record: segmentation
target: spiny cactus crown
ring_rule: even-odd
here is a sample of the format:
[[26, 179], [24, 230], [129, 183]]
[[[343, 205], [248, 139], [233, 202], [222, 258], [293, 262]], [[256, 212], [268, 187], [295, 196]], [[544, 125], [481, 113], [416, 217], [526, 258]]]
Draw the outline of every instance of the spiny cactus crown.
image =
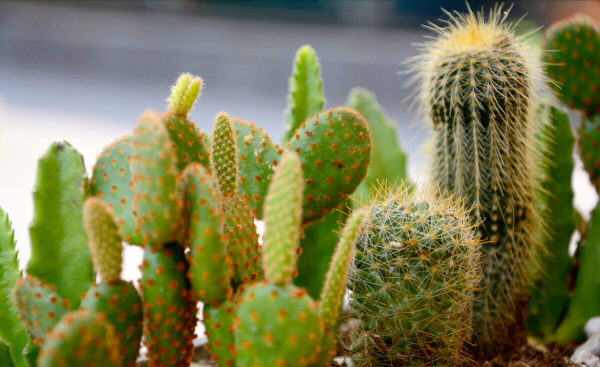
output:
[[348, 283], [351, 295], [352, 316], [362, 322], [355, 333], [351, 352], [355, 361], [361, 365], [386, 366], [391, 362], [408, 365], [453, 365], [463, 357], [465, 340], [469, 337], [469, 312], [480, 277], [479, 255], [480, 243], [468, 212], [464, 207], [464, 200], [441, 196], [437, 189], [425, 186], [412, 189], [406, 184], [397, 187], [382, 183], [372, 194], [372, 198], [366, 207], [368, 211], [366, 223], [360, 233]]
[[171, 113], [182, 116], [186, 116], [193, 106], [199, 96], [203, 86], [203, 82], [202, 78], [187, 73], [183, 73], [178, 79], [175, 85], [172, 86], [171, 91], [171, 95], [169, 99], [169, 109]]

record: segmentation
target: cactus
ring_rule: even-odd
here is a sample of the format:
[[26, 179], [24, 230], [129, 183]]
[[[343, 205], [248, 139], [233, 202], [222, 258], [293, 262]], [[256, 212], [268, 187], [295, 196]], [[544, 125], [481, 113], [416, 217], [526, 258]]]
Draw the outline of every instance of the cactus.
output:
[[230, 261], [227, 255], [226, 241], [223, 232], [223, 220], [210, 174], [204, 167], [197, 163], [191, 163], [183, 173], [185, 198], [184, 211], [186, 246], [190, 248], [190, 263], [188, 275], [192, 289], [192, 297], [207, 304], [223, 300], [227, 297], [230, 286]]
[[193, 343], [196, 320], [196, 304], [192, 301], [188, 290], [189, 286], [186, 276], [188, 269], [183, 248], [176, 243], [154, 246], [144, 246], [144, 258], [142, 266], [142, 281], [140, 285], [142, 293], [144, 315], [146, 343], [148, 347], [148, 357], [150, 361], [149, 367], [159, 367], [163, 365], [174, 366], [188, 366], [193, 354]]
[[240, 119], [232, 119], [238, 150], [237, 157], [239, 173], [238, 189], [240, 194], [249, 204], [252, 209], [253, 215], [258, 219], [262, 219], [263, 215], [263, 205], [267, 190], [276, 166], [283, 151], [278, 145], [274, 145], [269, 135], [265, 133], [263, 129], [257, 126], [251, 122]]
[[21, 274], [18, 268], [17, 252], [15, 248], [14, 232], [7, 214], [0, 207], [0, 326], [0, 348], [4, 353], [0, 359], [1, 365], [20, 367], [35, 367], [35, 358], [28, 358], [23, 352], [29, 341], [27, 331], [19, 319], [18, 310], [13, 306], [12, 291], [17, 280], [21, 278]]
[[550, 120], [550, 125], [554, 132], [555, 139], [547, 142], [548, 150], [547, 159], [554, 163], [549, 165], [544, 172], [546, 176], [543, 185], [546, 192], [547, 199], [549, 228], [552, 238], [546, 241], [548, 253], [542, 253], [543, 261], [542, 272], [535, 280], [529, 303], [529, 313], [526, 325], [528, 331], [545, 341], [552, 340], [557, 327], [567, 308], [570, 300], [567, 287], [568, 279], [573, 263], [568, 250], [571, 236], [575, 228], [575, 211], [572, 205], [573, 193], [571, 186], [571, 173], [573, 169], [573, 159], [572, 155], [574, 140], [569, 120], [567, 113], [558, 108], [544, 105], [544, 117]]
[[596, 63], [597, 53], [600, 48], [600, 32], [595, 22], [588, 16], [578, 14], [572, 17], [554, 24], [546, 31], [544, 43], [544, 47], [548, 52], [544, 54], [548, 76], [553, 80], [557, 80], [559, 84], [554, 83], [550, 85], [560, 99], [570, 107], [583, 111], [587, 114], [592, 115], [600, 112], [598, 96], [598, 89], [600, 85], [600, 70]]
[[110, 367], [122, 367], [121, 360], [119, 355], [114, 332], [112, 325], [106, 322], [104, 315], [94, 313], [88, 310], [78, 310], [66, 314], [60, 322], [53, 330], [49, 332], [48, 339], [44, 344], [39, 357], [38, 367], [85, 366]]
[[152, 246], [176, 240], [182, 203], [179, 199], [177, 190], [178, 186], [177, 172], [175, 165], [175, 156], [171, 150], [171, 142], [167, 129], [161, 122], [157, 114], [151, 111], [145, 111], [138, 120], [131, 142], [132, 160], [131, 165], [134, 189], [134, 209], [136, 213], [136, 231], [142, 235], [143, 242]]
[[193, 162], [198, 162], [208, 169], [210, 168], [208, 153], [204, 135], [187, 116], [189, 112], [192, 108], [203, 87], [203, 82], [201, 78], [193, 76], [188, 73], [184, 73], [178, 79], [176, 83], [172, 88], [168, 102], [170, 111], [159, 115], [167, 129], [172, 143], [172, 149], [176, 157], [176, 166], [178, 171], [183, 171], [187, 164]]
[[27, 268], [27, 273], [48, 284], [53, 284], [61, 297], [69, 301], [73, 308], [78, 308], [81, 295], [93, 283], [93, 272], [82, 217], [83, 203], [88, 195], [88, 181], [86, 177], [83, 158], [68, 142], [53, 143], [39, 161], [34, 193], [34, 217], [30, 228], [32, 255]]
[[473, 206], [472, 216], [482, 237], [488, 241], [483, 244], [484, 260], [484, 274], [479, 295], [481, 301], [474, 305], [474, 341], [479, 351], [492, 353], [524, 345], [524, 320], [527, 298], [526, 285], [530, 278], [533, 258], [543, 246], [540, 226], [543, 221], [535, 205], [535, 196], [539, 191], [538, 177], [544, 162], [535, 144], [536, 137], [544, 127], [538, 115], [537, 98], [545, 78], [537, 62], [528, 52], [528, 45], [519, 37], [514, 36], [512, 24], [503, 23], [508, 14], [500, 7], [493, 8], [487, 20], [482, 13], [449, 14], [451, 20], [446, 27], [431, 26], [440, 36], [425, 45], [423, 54], [412, 60], [413, 82], [418, 82], [417, 99], [423, 112], [433, 123], [432, 152], [432, 173], [441, 190], [456, 195], [466, 195], [469, 207]]
[[228, 239], [228, 251], [233, 263], [234, 288], [242, 292], [244, 285], [263, 279], [262, 268], [260, 262], [260, 249], [253, 216], [248, 203], [239, 194], [237, 188], [238, 174], [237, 147], [232, 122], [226, 113], [221, 112], [217, 115], [212, 136], [211, 151], [211, 164], [214, 183], [220, 195], [221, 207], [224, 217], [224, 232]]
[[584, 116], [582, 119], [582, 124], [579, 133], [578, 145], [580, 150], [580, 156], [586, 171], [589, 175], [591, 181], [597, 192], [600, 192], [600, 151], [599, 147], [600, 141], [600, 115], [595, 115], [593, 116]]
[[303, 45], [297, 52], [294, 60], [292, 74], [289, 81], [288, 107], [284, 115], [284, 130], [282, 136], [282, 143], [285, 144], [290, 140], [294, 133], [307, 118], [316, 114], [322, 111], [324, 106], [325, 100], [322, 89], [322, 80], [320, 74], [320, 64], [317, 56], [313, 48], [308, 45]]
[[20, 319], [22, 320], [36, 344], [41, 346], [46, 335], [61, 319], [71, 308], [71, 304], [67, 299], [63, 300], [56, 292], [56, 288], [52, 285], [48, 285], [36, 278], [29, 276], [26, 279], [18, 278], [13, 293], [14, 306], [18, 310]]
[[239, 301], [237, 316], [238, 323], [235, 333], [236, 350], [238, 354], [236, 361], [237, 367], [291, 365], [302, 367], [317, 359], [318, 355], [322, 324], [316, 304], [304, 291], [290, 284], [295, 261], [295, 252], [299, 244], [298, 238], [301, 213], [302, 174], [299, 159], [294, 153], [286, 153], [283, 158], [270, 186], [265, 205], [265, 220], [264, 263], [267, 282], [253, 285], [247, 288]]
[[101, 312], [113, 327], [118, 344], [123, 367], [134, 367], [138, 356], [142, 331], [143, 317], [141, 299], [136, 289], [131, 283], [122, 281], [120, 277], [122, 258], [121, 236], [112, 210], [98, 198], [93, 197], [88, 199], [84, 205], [84, 224], [88, 235], [90, 251], [96, 271], [102, 279], [101, 283], [92, 285], [83, 298], [80, 307], [95, 312]]
[[295, 134], [287, 144], [289, 150], [297, 152], [303, 165], [303, 172], [306, 184], [304, 200], [304, 221], [312, 221], [318, 219], [339, 205], [348, 195], [352, 193], [364, 178], [370, 162], [371, 144], [370, 132], [366, 123], [362, 116], [354, 110], [342, 107], [338, 107], [311, 117], [296, 130]]
[[93, 168], [92, 178], [90, 184], [90, 192], [92, 196], [98, 197], [112, 208], [124, 237], [124, 240], [131, 244], [142, 245], [142, 237], [140, 233], [136, 233], [135, 229], [136, 225], [135, 222], [136, 218], [133, 206], [133, 199], [134, 195], [132, 178], [130, 166], [131, 154], [131, 136], [127, 135], [118, 139], [104, 149], [98, 157], [96, 163]]
[[203, 316], [203, 321], [206, 329], [205, 334], [208, 338], [208, 342], [207, 346], [211, 353], [211, 359], [223, 367], [228, 366], [235, 366], [235, 359], [236, 355], [234, 333], [234, 321], [236, 314], [236, 306], [231, 300], [226, 300], [220, 303], [214, 302], [204, 305]]
[[451, 366], [464, 359], [465, 342], [469, 337], [470, 310], [481, 272], [478, 260], [481, 243], [475, 232], [464, 200], [439, 196], [438, 188], [423, 186], [411, 190], [407, 184], [396, 186], [382, 184], [372, 192], [372, 198], [366, 207], [368, 220], [359, 236], [348, 282], [349, 289], [353, 292], [350, 299], [351, 315], [360, 321], [360, 326], [354, 333], [350, 351], [359, 366], [417, 365], [436, 366]]

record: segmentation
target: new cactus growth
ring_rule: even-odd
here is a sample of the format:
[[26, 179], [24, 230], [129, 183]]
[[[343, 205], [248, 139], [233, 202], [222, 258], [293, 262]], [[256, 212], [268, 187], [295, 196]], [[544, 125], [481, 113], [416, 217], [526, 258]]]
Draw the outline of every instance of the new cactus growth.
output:
[[[301, 214], [302, 173], [298, 155], [286, 152], [270, 186], [266, 201], [265, 216], [266, 228], [263, 255], [267, 282], [253, 285], [247, 288], [241, 298], [237, 314], [238, 323], [235, 333], [236, 348], [238, 355], [236, 362], [238, 367], [295, 366], [302, 367], [317, 359], [322, 330], [322, 324], [316, 304], [304, 291], [290, 284], [292, 272], [295, 267], [295, 254], [299, 244], [298, 237]], [[284, 209], [283, 213], [278, 212]]]
[[184, 189], [185, 194], [184, 213], [186, 247], [190, 247], [189, 267], [188, 276], [192, 289], [192, 297], [207, 304], [225, 299], [230, 288], [230, 260], [227, 254], [227, 243], [223, 233], [223, 218], [217, 201], [217, 197], [210, 174], [204, 167], [197, 163], [191, 163], [183, 173]]
[[178, 196], [178, 179], [175, 164], [176, 159], [171, 149], [171, 142], [167, 129], [161, 122], [157, 114], [151, 111], [145, 111], [139, 118], [131, 141], [132, 159], [131, 165], [134, 189], [134, 209], [136, 213], [136, 232], [140, 233], [144, 243], [152, 246], [171, 241], [177, 239], [181, 207], [181, 202]]
[[107, 321], [114, 327], [114, 336], [117, 342], [123, 367], [134, 367], [139, 353], [140, 340], [142, 333], [143, 315], [141, 299], [135, 287], [130, 283], [121, 280], [122, 247], [119, 229], [111, 209], [98, 198], [92, 197], [87, 200], [84, 206], [84, 223], [88, 236], [90, 250], [96, 271], [102, 279], [101, 283], [92, 285], [83, 298], [80, 307], [95, 312], [101, 312]]
[[540, 225], [544, 224], [534, 204], [538, 186], [538, 176], [543, 162], [535, 142], [535, 136], [542, 130], [541, 121], [538, 117], [537, 98], [545, 78], [537, 62], [529, 53], [527, 44], [513, 34], [513, 26], [504, 22], [508, 12], [502, 12], [502, 7], [496, 7], [487, 18], [482, 13], [448, 14], [451, 19], [446, 27], [430, 26], [439, 34], [438, 38], [424, 45], [423, 54], [413, 60], [414, 81], [418, 82], [418, 100], [423, 111], [433, 124], [432, 170], [434, 179], [443, 191], [468, 198], [467, 207], [474, 207], [471, 214], [483, 239], [487, 240], [483, 245], [483, 278], [479, 295], [481, 301], [474, 304], [474, 342], [481, 351], [496, 351], [522, 345], [527, 296], [525, 288], [530, 276], [531, 260], [541, 246]]
[[426, 187], [411, 189], [405, 184], [397, 187], [383, 184], [372, 191], [372, 198], [366, 207], [368, 212], [364, 229], [360, 232], [348, 282], [351, 293], [351, 315], [361, 321], [350, 349], [354, 361], [360, 366], [422, 365], [433, 366], [451, 366], [464, 359], [465, 343], [470, 333], [470, 309], [480, 277], [479, 251], [480, 243], [463, 200], [439, 196], [437, 189]]
[[204, 135], [187, 116], [201, 92], [203, 85], [202, 78], [193, 76], [189, 73], [185, 73], [180, 76], [171, 91], [171, 95], [168, 102], [169, 111], [160, 115], [161, 118], [169, 133], [172, 143], [172, 148], [176, 156], [176, 166], [178, 171], [183, 171], [187, 164], [193, 162], [198, 162], [208, 169], [210, 166], [207, 148]]
[[97, 367], [118, 367], [122, 366], [113, 328], [111, 324], [106, 322], [104, 315], [100, 313], [95, 313], [88, 310], [78, 310], [66, 314], [60, 322], [49, 334], [40, 353], [38, 367], [92, 366]]

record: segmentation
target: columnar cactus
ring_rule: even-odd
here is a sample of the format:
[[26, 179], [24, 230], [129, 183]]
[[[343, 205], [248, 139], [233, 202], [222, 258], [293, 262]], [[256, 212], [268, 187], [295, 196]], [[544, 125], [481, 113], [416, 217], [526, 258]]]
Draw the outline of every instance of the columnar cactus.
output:
[[351, 315], [361, 322], [354, 334], [350, 351], [355, 362], [360, 366], [389, 366], [394, 365], [451, 366], [464, 359], [465, 345], [470, 333], [470, 312], [480, 277], [479, 251], [481, 245], [463, 200], [439, 196], [439, 190], [424, 186], [412, 190], [405, 184], [397, 187], [383, 184], [372, 192], [372, 198], [367, 207], [367, 221], [359, 236], [348, 282], [351, 293]]
[[542, 159], [535, 143], [535, 136], [544, 128], [538, 116], [537, 98], [545, 78], [538, 63], [529, 53], [527, 44], [514, 35], [512, 25], [504, 23], [507, 13], [497, 6], [486, 19], [482, 13], [450, 14], [451, 20], [446, 27], [431, 26], [439, 34], [438, 38], [424, 45], [423, 54], [413, 60], [414, 81], [418, 82], [418, 100], [425, 115], [433, 123], [432, 152], [431, 156], [433, 177], [443, 192], [467, 197], [473, 220], [478, 224], [477, 230], [486, 241], [482, 247], [484, 252], [482, 290], [473, 310], [474, 342], [479, 350], [491, 352], [522, 345], [527, 296], [525, 287], [530, 277], [532, 259], [542, 245], [539, 227], [543, 222], [535, 205]]

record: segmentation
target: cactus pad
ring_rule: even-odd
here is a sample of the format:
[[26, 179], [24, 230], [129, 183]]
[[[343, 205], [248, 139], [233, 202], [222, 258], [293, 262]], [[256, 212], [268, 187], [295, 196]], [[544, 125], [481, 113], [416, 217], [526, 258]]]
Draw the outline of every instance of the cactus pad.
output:
[[110, 284], [103, 282], [98, 284], [94, 284], [87, 292], [82, 300], [80, 308], [103, 314], [106, 321], [110, 323], [114, 328], [114, 337], [118, 342], [119, 355], [122, 357], [122, 367], [136, 367], [136, 362], [139, 352], [141, 338], [142, 334], [143, 314], [141, 300], [137, 291], [131, 283], [119, 280]]
[[156, 246], [145, 246], [142, 268], [142, 280], [140, 287], [142, 292], [146, 342], [148, 349], [149, 367], [159, 367], [164, 365], [177, 366], [188, 366], [193, 354], [193, 343], [196, 320], [196, 307], [189, 294], [189, 287], [186, 275], [188, 268], [182, 247], [175, 243]]
[[234, 366], [236, 353], [234, 335], [234, 319], [236, 315], [236, 306], [232, 301], [227, 300], [221, 303], [215, 302], [204, 305], [203, 316], [203, 322], [206, 329], [205, 334], [208, 338], [208, 348], [211, 352], [211, 359], [218, 363], [221, 367]]
[[118, 348], [112, 325], [105, 319], [104, 315], [94, 313], [88, 310], [78, 310], [66, 314], [60, 322], [48, 335], [41, 351], [38, 363], [39, 367], [91, 366], [96, 367], [122, 367], [121, 358], [118, 352]]
[[356, 252], [350, 272], [348, 286], [353, 293], [350, 300], [351, 315], [360, 321], [360, 327], [355, 331], [350, 351], [356, 364], [374, 366], [404, 365], [452, 366], [464, 358], [465, 342], [470, 335], [469, 314], [475, 291], [480, 280], [480, 267], [478, 261], [480, 246], [478, 236], [473, 230], [469, 213], [464, 210], [464, 201], [438, 197], [438, 190], [425, 188], [412, 191], [405, 184], [399, 187], [382, 185], [376, 189], [368, 206], [367, 220], [356, 244]]
[[558, 97], [571, 108], [582, 110], [588, 114], [592, 114], [600, 112], [599, 108], [600, 68], [597, 64], [597, 56], [600, 49], [600, 31], [595, 23], [590, 17], [579, 14], [568, 19], [556, 23], [549, 28], [546, 33], [544, 48], [548, 52], [544, 54], [548, 76], [560, 84], [549, 84], [556, 92]]
[[600, 115], [595, 115], [591, 117], [583, 116], [582, 121], [582, 125], [579, 131], [579, 141], [578, 141], [581, 159], [584, 165], [585, 170], [589, 175], [592, 183], [596, 189], [597, 192], [600, 192]]
[[88, 243], [95, 269], [101, 277], [103, 281], [109, 283], [118, 282], [120, 278], [122, 259], [122, 251], [121, 238], [118, 227], [111, 209], [101, 200], [95, 197], [92, 197], [85, 201], [83, 215], [84, 224], [88, 237]]
[[263, 248], [263, 260], [266, 279], [271, 283], [282, 285], [290, 281], [296, 265], [297, 249], [299, 245], [300, 238], [302, 210], [302, 201], [304, 185], [300, 163], [298, 156], [292, 152], [287, 152], [283, 156], [280, 166], [277, 170], [270, 185], [265, 207], [265, 230]]
[[152, 245], [168, 242], [175, 239], [179, 226], [181, 203], [178, 197], [177, 171], [175, 165], [175, 156], [171, 150], [171, 141], [166, 129], [155, 112], [145, 111], [138, 120], [132, 140], [132, 162], [131, 166], [134, 188], [134, 209], [137, 213], [136, 226], [136, 231], [142, 235], [143, 242]]
[[238, 166], [239, 172], [239, 193], [249, 204], [256, 219], [262, 219], [263, 215], [263, 204], [274, 170], [281, 158], [283, 151], [279, 146], [274, 144], [268, 134], [264, 133], [263, 129], [258, 127], [251, 122], [240, 119], [232, 119], [238, 149], [237, 156], [239, 164]]
[[304, 221], [312, 221], [320, 218], [340, 204], [349, 194], [353, 193], [365, 176], [370, 162], [371, 148], [370, 132], [367, 124], [359, 113], [349, 108], [339, 107], [318, 114], [306, 120], [296, 131], [288, 144], [289, 149], [299, 154], [303, 167], [304, 177], [306, 184], [304, 195]]
[[36, 344], [41, 345], [43, 339], [48, 331], [52, 329], [60, 320], [63, 315], [70, 310], [70, 304], [68, 300], [64, 300], [57, 294], [54, 286], [45, 284], [41, 281], [29, 275], [26, 279], [18, 278], [13, 293], [13, 297], [15, 308], [19, 311], [19, 316], [32, 336], [35, 340]]
[[183, 173], [185, 198], [184, 203], [184, 214], [186, 246], [190, 248], [190, 265], [188, 275], [192, 289], [192, 297], [197, 300], [206, 303], [225, 300], [230, 286], [230, 261], [227, 255], [227, 243], [223, 233], [223, 219], [217, 199], [216, 191], [213, 185], [210, 173], [201, 164], [191, 163]]
[[238, 307], [237, 316], [238, 324], [235, 331], [235, 337], [237, 354], [236, 365], [242, 367], [293, 366], [302, 367], [317, 359], [320, 346], [322, 324], [316, 304], [303, 290], [291, 285], [280, 286], [261, 283], [250, 287], [245, 291]]
[[211, 146], [212, 151], [210, 156], [211, 162], [211, 169], [214, 173], [213, 176], [216, 187], [222, 195], [229, 195], [237, 191], [238, 166], [237, 157], [237, 146], [231, 118], [225, 112], [220, 112], [216, 118], [212, 135]]
[[131, 244], [142, 245], [142, 239], [141, 235], [135, 232], [135, 215], [133, 207], [133, 185], [130, 167], [131, 151], [131, 136], [127, 135], [118, 139], [114, 142], [105, 148], [97, 158], [96, 164], [94, 165], [90, 187], [91, 195], [98, 197], [111, 207], [121, 230], [125, 241]]

